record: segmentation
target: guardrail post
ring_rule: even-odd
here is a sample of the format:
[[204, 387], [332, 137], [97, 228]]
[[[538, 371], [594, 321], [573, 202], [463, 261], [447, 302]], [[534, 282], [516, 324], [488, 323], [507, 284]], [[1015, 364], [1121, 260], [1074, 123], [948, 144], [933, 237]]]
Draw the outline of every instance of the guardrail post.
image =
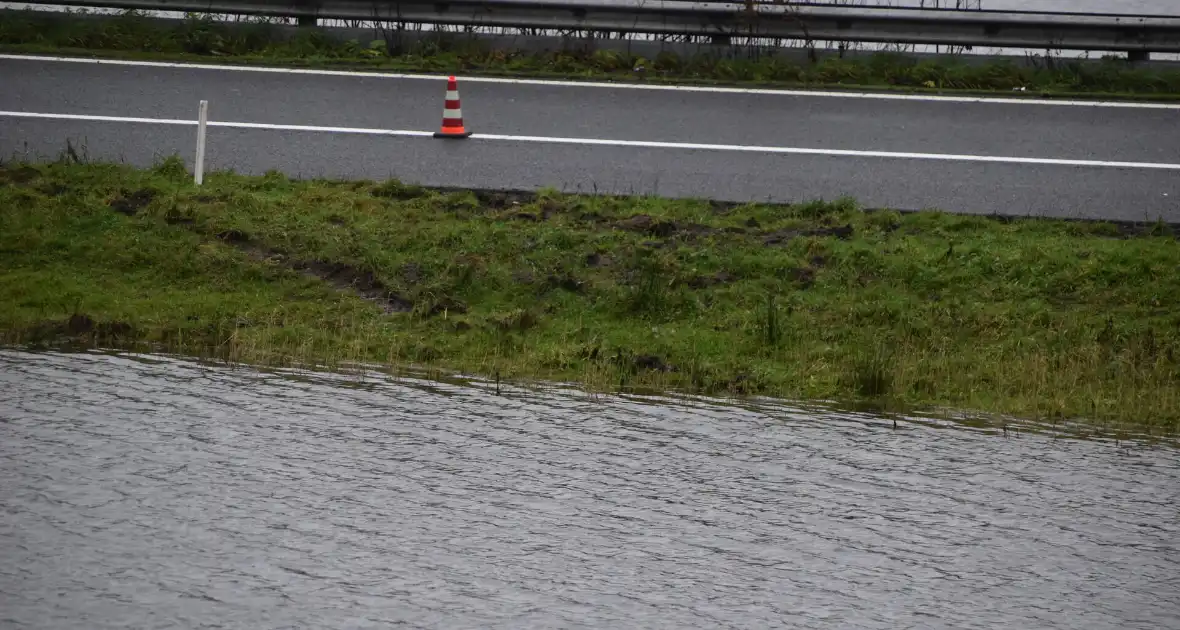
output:
[[312, 11], [312, 15], [301, 14], [297, 16], [297, 27], [317, 27], [318, 21], [316, 15], [320, 6], [319, 0], [294, 0], [293, 4], [301, 11], [308, 10]]

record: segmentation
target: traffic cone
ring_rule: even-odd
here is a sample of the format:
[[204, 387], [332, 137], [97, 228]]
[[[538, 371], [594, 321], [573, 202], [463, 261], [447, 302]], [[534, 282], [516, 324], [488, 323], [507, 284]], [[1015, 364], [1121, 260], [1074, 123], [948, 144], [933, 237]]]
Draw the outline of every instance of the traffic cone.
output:
[[448, 82], [441, 130], [433, 134], [435, 138], [467, 138], [473, 133], [465, 130], [461, 113], [460, 100], [457, 87], [457, 82], [454, 76], [450, 76]]

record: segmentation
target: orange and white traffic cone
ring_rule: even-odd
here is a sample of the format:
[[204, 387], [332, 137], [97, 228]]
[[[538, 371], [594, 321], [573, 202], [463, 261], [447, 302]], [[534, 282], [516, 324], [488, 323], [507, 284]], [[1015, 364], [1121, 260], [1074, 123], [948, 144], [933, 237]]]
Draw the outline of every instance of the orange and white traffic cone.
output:
[[437, 138], [466, 138], [472, 135], [472, 132], [466, 131], [463, 122], [457, 85], [457, 81], [454, 76], [450, 76], [448, 82], [441, 130], [432, 134]]

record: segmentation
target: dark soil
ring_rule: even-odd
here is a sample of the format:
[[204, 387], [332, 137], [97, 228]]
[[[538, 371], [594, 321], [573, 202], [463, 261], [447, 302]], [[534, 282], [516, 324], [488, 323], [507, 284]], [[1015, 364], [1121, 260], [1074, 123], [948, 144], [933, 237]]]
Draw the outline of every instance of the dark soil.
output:
[[315, 276], [342, 290], [351, 291], [364, 298], [378, 303], [387, 313], [413, 311], [414, 303], [389, 289], [370, 271], [365, 271], [348, 264], [317, 261], [293, 261], [288, 265], [291, 269]]
[[100, 339], [107, 341], [129, 338], [134, 335], [135, 331], [134, 327], [126, 322], [116, 320], [108, 321], [98, 321], [88, 315], [75, 313], [63, 321], [47, 321], [30, 327], [24, 331], [30, 343], [38, 343], [57, 342], [62, 340], [87, 338], [95, 340]]
[[613, 264], [613, 260], [609, 257], [597, 252], [595, 252], [586, 256], [585, 261], [586, 266], [593, 268], [607, 267]]
[[559, 289], [575, 293], [583, 293], [585, 283], [571, 274], [565, 273], [560, 274], [552, 274], [547, 277], [544, 285], [546, 289]]
[[155, 191], [147, 189], [141, 189], [131, 193], [123, 192], [121, 196], [116, 198], [109, 203], [109, 207], [115, 211], [128, 216], [134, 216], [143, 208], [150, 204], [156, 195]]
[[402, 278], [407, 284], [415, 285], [421, 282], [425, 277], [425, 271], [419, 263], [412, 262], [402, 265], [399, 271]]
[[816, 273], [814, 269], [803, 267], [796, 267], [788, 270], [785, 275], [791, 280], [795, 282], [802, 288], [810, 288], [814, 283]]
[[834, 236], [842, 240], [846, 240], [852, 236], [854, 232], [853, 225], [849, 224], [844, 226], [806, 230], [779, 230], [764, 236], [763, 243], [768, 246], [779, 245], [785, 244], [797, 237], [822, 236]]
[[615, 224], [618, 228], [663, 239], [674, 237], [691, 238], [715, 234], [719, 230], [704, 225], [693, 223], [681, 223], [665, 220], [658, 220], [646, 214], [639, 214], [619, 221]]
[[256, 259], [280, 261], [286, 268], [318, 278], [341, 290], [350, 291], [361, 297], [377, 303], [387, 313], [407, 313], [413, 311], [414, 303], [386, 287], [373, 273], [348, 264], [319, 261], [291, 260], [281, 251], [265, 247], [253, 242], [247, 235], [237, 230], [229, 230], [216, 234], [219, 239], [234, 246]]
[[468, 310], [467, 305], [462, 302], [449, 297], [443, 297], [436, 300], [426, 311], [426, 316], [434, 316], [446, 313], [466, 314]]
[[726, 271], [721, 271], [708, 276], [695, 276], [689, 279], [685, 284], [694, 289], [703, 289], [712, 286], [732, 283], [740, 279], [736, 276]]

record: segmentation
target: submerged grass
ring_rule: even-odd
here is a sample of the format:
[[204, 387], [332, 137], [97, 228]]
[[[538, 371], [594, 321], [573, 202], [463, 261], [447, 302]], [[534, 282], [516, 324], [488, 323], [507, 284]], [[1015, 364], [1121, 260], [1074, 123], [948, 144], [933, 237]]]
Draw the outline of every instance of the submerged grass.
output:
[[100, 164], [10, 164], [0, 167], [0, 339], [9, 344], [57, 344], [70, 339], [116, 346], [141, 345], [265, 364], [365, 362], [426, 366], [510, 379], [566, 379], [599, 390], [627, 387], [761, 394], [799, 399], [867, 402], [886, 409], [964, 408], [1036, 418], [1073, 418], [1172, 433], [1180, 421], [1180, 244], [1166, 227], [1040, 220], [1009, 220], [931, 213], [864, 212], [849, 200], [782, 206], [623, 197], [429, 190], [396, 182], [293, 181], [274, 173], [259, 178], [212, 172], [198, 189], [175, 157], [147, 170]]
[[868, 58], [848, 59], [831, 56], [801, 63], [768, 53], [751, 53], [726, 56], [702, 55], [686, 58], [667, 52], [650, 59], [612, 50], [536, 52], [492, 48], [478, 40], [441, 32], [438, 37], [403, 45], [394, 40], [348, 41], [328, 35], [322, 29], [308, 28], [291, 37], [279, 26], [268, 23], [229, 23], [198, 15], [167, 25], [132, 10], [111, 18], [31, 11], [0, 11], [0, 51], [36, 53], [75, 53], [167, 60], [215, 59], [220, 63], [262, 63], [286, 65], [535, 76], [657, 82], [662, 81], [851, 88], [881, 88], [923, 92], [1024, 90], [1023, 94], [1071, 96], [1105, 94], [1158, 98], [1180, 96], [1180, 70], [1145, 69], [1117, 59], [1083, 62], [1048, 58], [1027, 64], [1008, 61], [969, 63], [955, 56], [925, 60], [885, 52]]

